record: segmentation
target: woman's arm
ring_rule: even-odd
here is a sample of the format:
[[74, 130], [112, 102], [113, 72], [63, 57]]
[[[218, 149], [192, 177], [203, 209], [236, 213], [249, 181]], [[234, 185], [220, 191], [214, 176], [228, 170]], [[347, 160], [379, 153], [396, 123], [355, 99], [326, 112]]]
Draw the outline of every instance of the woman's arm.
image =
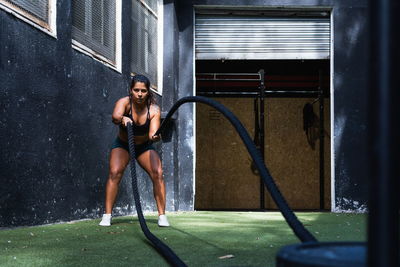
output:
[[116, 102], [112, 115], [112, 122], [117, 125], [119, 125], [124, 122], [123, 121], [124, 116], [123, 116], [125, 112], [126, 106], [129, 102], [129, 98], [127, 97], [125, 97], [120, 99]]
[[152, 141], [159, 141], [160, 139], [160, 135], [154, 136], [154, 135], [159, 128], [160, 127], [161, 113], [159, 106], [155, 104], [152, 104], [150, 107], [150, 113], [152, 116], [150, 123], [149, 135], [149, 139]]

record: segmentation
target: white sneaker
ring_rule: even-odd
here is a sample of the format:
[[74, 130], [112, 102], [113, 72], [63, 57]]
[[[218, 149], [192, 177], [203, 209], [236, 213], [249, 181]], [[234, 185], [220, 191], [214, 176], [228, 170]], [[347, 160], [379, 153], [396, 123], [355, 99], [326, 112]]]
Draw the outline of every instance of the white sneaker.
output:
[[170, 225], [167, 219], [166, 215], [159, 215], [158, 222], [158, 226], [162, 227], [166, 227], [170, 226]]
[[103, 214], [101, 222], [98, 224], [101, 226], [111, 226], [111, 221], [112, 217], [111, 214]]

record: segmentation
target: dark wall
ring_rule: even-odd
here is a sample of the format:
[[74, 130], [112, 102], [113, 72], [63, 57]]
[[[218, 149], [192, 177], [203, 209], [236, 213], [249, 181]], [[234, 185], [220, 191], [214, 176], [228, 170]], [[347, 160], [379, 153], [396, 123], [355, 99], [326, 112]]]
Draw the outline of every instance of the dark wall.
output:
[[[163, 67], [164, 71], [164, 79], [163, 88], [167, 93], [163, 94], [162, 110], [164, 114], [169, 110], [176, 101], [178, 97], [178, 88], [179, 74], [178, 70], [179, 60], [179, 45], [178, 41], [179, 37], [179, 32], [177, 24], [176, 7], [174, 1], [164, 1], [164, 25], [170, 25], [170, 27], [164, 27], [164, 63]], [[175, 119], [173, 124], [168, 127], [169, 132], [169, 136], [168, 140], [163, 142], [163, 165], [164, 177], [171, 177], [164, 180], [168, 188], [174, 188], [174, 190], [167, 190], [167, 206], [172, 206], [175, 210], [179, 210], [180, 204], [179, 198], [180, 178], [179, 174], [178, 153], [177, 122]], [[186, 176], [190, 180], [190, 176]]]
[[[115, 101], [126, 93], [129, 83], [130, 37], [130, 1], [123, 1], [123, 23], [122, 74], [71, 48], [71, 12], [70, 1], [57, 1], [57, 40], [0, 9], [0, 142], [1, 146], [0, 171], [0, 226], [32, 225], [85, 218], [98, 217], [103, 211], [104, 186], [107, 176], [110, 145], [118, 130], [111, 122], [111, 114]], [[350, 210], [364, 210], [366, 201], [366, 173], [363, 167], [366, 161], [366, 103], [365, 84], [367, 61], [366, 1], [305, 1], [261, 0], [249, 1], [207, 0], [202, 1], [164, 0], [164, 66], [163, 97], [157, 97], [164, 113], [178, 98], [194, 94], [193, 89], [193, 14], [194, 6], [221, 5], [233, 6], [308, 7], [322, 6], [332, 11], [334, 23], [332, 65], [333, 69], [334, 131], [334, 182], [335, 200], [332, 207], [335, 211]], [[163, 159], [164, 175], [167, 186], [167, 210], [192, 210], [194, 189], [194, 134], [193, 104], [185, 104], [179, 110], [169, 139], [156, 145]], [[129, 171], [125, 172], [115, 214], [135, 213], [131, 194]], [[139, 170], [139, 184], [145, 211], [155, 210], [151, 182], [143, 172]]]
[[[57, 1], [57, 38], [52, 37], [4, 11], [0, 9], [0, 104], [1, 120], [0, 141], [1, 147], [0, 170], [0, 226], [30, 225], [97, 217], [103, 213], [104, 187], [108, 172], [108, 158], [111, 144], [117, 133], [117, 127], [111, 123], [111, 114], [115, 101], [126, 94], [129, 85], [130, 33], [129, 19], [130, 15], [129, 1], [123, 1], [123, 51], [122, 74], [71, 47], [71, 12], [70, 1]], [[127, 170], [120, 188], [120, 193], [115, 210], [115, 214], [126, 214], [135, 212], [133, 199], [131, 193], [129, 170]], [[140, 169], [139, 174], [139, 184], [145, 211], [154, 210], [155, 206], [152, 193], [152, 187], [148, 177]], [[161, 144], [156, 144], [157, 149], [161, 152]], [[168, 186], [167, 191], [171, 192], [175, 188]], [[169, 211], [175, 207], [168, 205]], [[161, 105], [161, 98], [157, 97]]]
[[[180, 56], [184, 56], [189, 61], [193, 59], [193, 36], [189, 37], [193, 32], [193, 24], [187, 22], [193, 19], [193, 10], [197, 8], [218, 7], [224, 6], [234, 8], [244, 6], [248, 7], [281, 8], [323, 8], [331, 11], [333, 23], [333, 42], [331, 59], [333, 74], [333, 84], [331, 94], [333, 102], [333, 143], [334, 181], [332, 185], [335, 197], [331, 207], [335, 211], [365, 211], [367, 199], [367, 175], [365, 165], [367, 159], [366, 150], [367, 145], [366, 128], [366, 117], [367, 109], [366, 86], [368, 57], [367, 44], [368, 37], [367, 20], [368, 16], [367, 1], [347, 1], [319, 0], [311, 1], [305, 0], [301, 1], [287, 0], [256, 0], [252, 1], [240, 0], [193, 0], [191, 5], [186, 1], [178, 1], [181, 8], [178, 24], [187, 25], [180, 29], [181, 34], [180, 45]], [[180, 80], [183, 88], [192, 84], [193, 70], [182, 61], [180, 67], [181, 77], [185, 77], [186, 83]]]
[[[187, 43], [193, 41], [193, 25], [192, 16], [187, 11], [191, 9], [192, 5], [189, 1], [184, 1], [164, 0], [164, 39], [164, 89], [162, 110], [166, 113], [178, 99], [187, 96], [193, 95], [193, 51], [188, 49]], [[163, 141], [163, 151], [164, 177], [171, 177], [170, 179], [166, 178], [166, 183], [175, 189], [167, 192], [167, 205], [170, 204], [176, 210], [193, 210], [194, 206], [194, 190], [193, 186], [194, 176], [194, 143], [193, 104], [183, 104], [176, 113], [174, 122], [171, 128], [171, 139]]]
[[368, 159], [367, 152], [368, 145], [367, 138], [367, 111], [368, 51], [368, 28], [367, 19], [368, 11], [365, 5], [359, 4], [359, 6], [345, 5], [334, 8], [334, 53], [333, 57], [334, 73], [333, 81], [334, 113], [334, 145], [335, 177], [335, 209], [339, 211], [366, 211], [368, 192], [368, 175], [366, 165]]

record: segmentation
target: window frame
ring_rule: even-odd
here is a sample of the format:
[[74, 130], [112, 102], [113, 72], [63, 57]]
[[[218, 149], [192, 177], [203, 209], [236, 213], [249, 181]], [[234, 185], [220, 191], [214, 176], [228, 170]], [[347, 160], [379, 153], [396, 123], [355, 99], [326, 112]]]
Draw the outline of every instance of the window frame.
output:
[[122, 1], [115, 0], [115, 5], [115, 52], [114, 50], [115, 56], [115, 62], [105, 56], [98, 53], [91, 48], [84, 44], [76, 40], [71, 36], [72, 48], [92, 58], [97, 61], [118, 72], [122, 74]]
[[9, 13], [25, 22], [39, 30], [57, 39], [57, 25], [56, 21], [57, 9], [57, 0], [48, 0], [48, 21], [45, 21], [31, 14], [27, 11], [20, 7], [8, 1], [4, 0], [0, 0], [0, 9], [1, 9]]
[[163, 33], [164, 25], [163, 20], [164, 22], [164, 15], [163, 10], [164, 6], [162, 0], [158, 0], [158, 17], [157, 28], [158, 34], [157, 32], [158, 37], [157, 52], [158, 52], [157, 59], [157, 83], [158, 87], [156, 92], [156, 89], [155, 92], [161, 96], [162, 96], [163, 86], [163, 65], [164, 47], [163, 43], [164, 37]]
[[[164, 6], [162, 0], [157, 0], [158, 8], [157, 6], [157, 15], [145, 1], [141, 0], [132, 0], [137, 1], [141, 4], [147, 8], [148, 12], [153, 14], [157, 19], [157, 68], [156, 66], [157, 72], [157, 84], [156, 88], [152, 83], [150, 88], [153, 92], [162, 97], [163, 85], [163, 57], [164, 53], [163, 38], [163, 31], [164, 27], [163, 22], [163, 10]], [[137, 75], [131, 69], [131, 76]], [[132, 62], [129, 63], [131, 68]]]

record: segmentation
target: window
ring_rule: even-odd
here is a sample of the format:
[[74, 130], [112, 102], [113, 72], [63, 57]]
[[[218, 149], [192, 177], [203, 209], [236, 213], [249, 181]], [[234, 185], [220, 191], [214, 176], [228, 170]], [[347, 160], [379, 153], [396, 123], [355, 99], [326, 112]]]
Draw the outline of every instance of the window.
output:
[[34, 1], [20, 0], [0, 0], [0, 7], [20, 18], [34, 26], [39, 29], [47, 32], [54, 36], [55, 36], [56, 32], [55, 17], [56, 4], [56, 0], [38, 0]]
[[117, 44], [117, 32], [116, 28], [117, 24], [117, 9], [115, 0], [72, 0], [72, 32], [73, 44], [77, 46], [84, 51], [89, 53], [96, 58], [103, 60], [115, 66], [117, 63], [117, 54], [116, 50]]
[[159, 73], [161, 74], [160, 62], [161, 56], [159, 45], [161, 39], [161, 35], [158, 28], [161, 21], [160, 16], [160, 7], [159, 9], [160, 1], [158, 0], [132, 0], [132, 15], [131, 19], [132, 25], [132, 35], [131, 33], [132, 46], [131, 71], [134, 73], [139, 73], [147, 76], [151, 80], [153, 87], [157, 88]]

